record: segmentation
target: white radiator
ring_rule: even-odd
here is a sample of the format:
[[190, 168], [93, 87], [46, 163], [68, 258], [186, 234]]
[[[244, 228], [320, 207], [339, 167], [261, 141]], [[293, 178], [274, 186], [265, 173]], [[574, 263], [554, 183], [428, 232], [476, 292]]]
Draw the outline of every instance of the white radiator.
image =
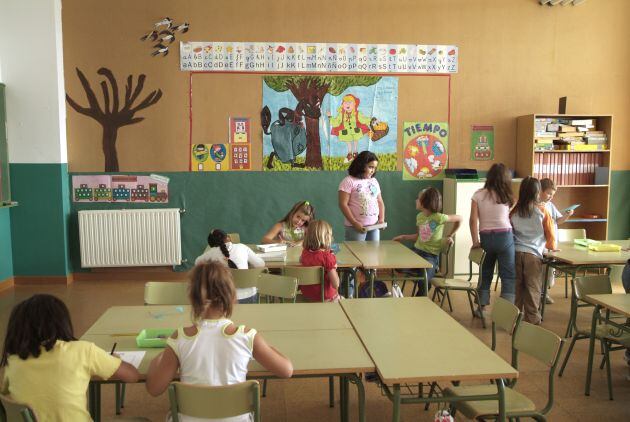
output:
[[180, 212], [176, 209], [110, 210], [78, 211], [79, 224], [81, 264], [83, 268], [98, 267], [159, 266], [181, 264], [181, 245]]

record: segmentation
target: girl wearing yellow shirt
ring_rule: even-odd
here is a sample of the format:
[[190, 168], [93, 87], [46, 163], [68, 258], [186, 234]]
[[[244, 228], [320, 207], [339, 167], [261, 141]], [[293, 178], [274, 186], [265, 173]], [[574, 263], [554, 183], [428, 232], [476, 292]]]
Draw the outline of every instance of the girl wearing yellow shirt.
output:
[[4, 377], [2, 381], [2, 393], [9, 395], [13, 400], [27, 405], [33, 410], [38, 421], [92, 421], [87, 409], [86, 393], [91, 377], [106, 379], [112, 378], [129, 383], [137, 382], [139, 375], [135, 367], [106, 352], [90, 342], [80, 341], [75, 339], [68, 309], [61, 300], [51, 295], [37, 294], [14, 307], [9, 318], [0, 366], [4, 369]]

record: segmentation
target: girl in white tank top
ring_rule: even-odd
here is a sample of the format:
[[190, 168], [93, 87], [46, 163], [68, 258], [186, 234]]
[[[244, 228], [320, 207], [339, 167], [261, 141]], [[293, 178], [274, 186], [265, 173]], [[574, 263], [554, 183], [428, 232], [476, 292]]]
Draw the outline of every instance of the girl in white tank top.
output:
[[[236, 293], [228, 267], [216, 262], [196, 264], [191, 273], [189, 296], [191, 302], [193, 326], [179, 328], [167, 341], [167, 348], [151, 362], [147, 375], [146, 387], [149, 393], [155, 396], [162, 394], [179, 371], [181, 382], [185, 383], [218, 386], [237, 384], [246, 381], [248, 362], [253, 358], [278, 377], [286, 378], [291, 376], [293, 369], [290, 360], [268, 345], [256, 330], [234, 325], [229, 318], [236, 300]], [[221, 419], [201, 419], [179, 414], [179, 420], [186, 422], [213, 421], [239, 422], [252, 420], [252, 415], [247, 414]]]

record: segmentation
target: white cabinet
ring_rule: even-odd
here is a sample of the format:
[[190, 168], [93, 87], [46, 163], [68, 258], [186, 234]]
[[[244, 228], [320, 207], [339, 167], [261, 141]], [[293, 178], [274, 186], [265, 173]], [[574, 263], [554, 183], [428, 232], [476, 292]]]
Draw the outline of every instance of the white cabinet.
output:
[[449, 274], [468, 274], [469, 268], [468, 254], [472, 244], [472, 239], [470, 233], [469, 224], [471, 201], [472, 195], [479, 189], [483, 188], [484, 181], [477, 181], [461, 180], [446, 178], [443, 185], [443, 212], [446, 214], [456, 214], [461, 216], [463, 220], [461, 225], [455, 236], [455, 242], [450, 252], [449, 261]]

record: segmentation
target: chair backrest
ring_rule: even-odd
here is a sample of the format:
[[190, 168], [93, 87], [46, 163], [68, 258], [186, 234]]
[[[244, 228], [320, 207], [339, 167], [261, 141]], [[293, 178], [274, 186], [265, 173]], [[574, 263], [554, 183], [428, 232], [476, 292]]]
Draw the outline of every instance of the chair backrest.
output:
[[264, 268], [253, 268], [251, 269], [230, 269], [235, 287], [238, 288], [246, 288], [257, 287], [260, 276], [266, 269]]
[[469, 254], [469, 261], [478, 265], [481, 266], [485, 258], [485, 252], [483, 249], [479, 247], [480, 248], [471, 248]]
[[492, 326], [492, 350], [495, 350], [496, 346], [496, 329], [499, 328], [507, 332], [511, 336], [513, 335], [519, 324], [521, 319], [521, 312], [514, 304], [504, 299], [499, 297], [494, 303], [491, 314]]
[[33, 411], [28, 405], [16, 402], [7, 396], [5, 395], [0, 395], [0, 401], [2, 405], [4, 411], [3, 420], [10, 422], [17, 422], [21, 421], [26, 422], [35, 422], [37, 420]]
[[238, 233], [228, 233], [228, 235], [230, 238], [232, 243], [241, 243], [240, 240], [240, 234]]
[[291, 266], [286, 266], [283, 270], [283, 275], [291, 277], [297, 278], [298, 282], [298, 286], [320, 284], [321, 286], [321, 298], [323, 303], [325, 298], [324, 293], [324, 269], [320, 266], [313, 267]]
[[144, 303], [147, 305], [185, 305], [189, 304], [188, 291], [188, 282], [150, 281], [145, 283], [144, 298]]
[[586, 230], [583, 228], [578, 228], [576, 229], [558, 229], [558, 242], [568, 242], [572, 241], [576, 239], [586, 239]]
[[258, 291], [261, 296], [263, 295], [268, 297], [279, 298], [284, 302], [285, 299], [295, 302], [297, 291], [298, 282], [297, 278], [293, 277], [271, 274], [262, 274], [259, 279], [258, 284]]
[[442, 243], [440, 252], [439, 271], [435, 276], [442, 277], [449, 277], [449, 259], [450, 251], [453, 245], [446, 240], [447, 239], [442, 239]]
[[624, 265], [610, 265], [609, 275], [610, 277], [611, 286], [617, 286], [623, 289], [622, 278], [622, 274], [625, 267]]
[[255, 421], [260, 421], [260, 406], [259, 383], [254, 380], [249, 380], [242, 383], [225, 386], [214, 386], [196, 385], [177, 382], [171, 383], [169, 387], [169, 397], [171, 408], [171, 414], [174, 422], [179, 422], [179, 414], [197, 418], [227, 418], [249, 413], [253, 413]]
[[576, 299], [581, 300], [587, 295], [596, 294], [608, 294], [612, 293], [612, 288], [609, 275], [596, 275], [592, 276], [577, 277], [574, 279], [575, 293]]

